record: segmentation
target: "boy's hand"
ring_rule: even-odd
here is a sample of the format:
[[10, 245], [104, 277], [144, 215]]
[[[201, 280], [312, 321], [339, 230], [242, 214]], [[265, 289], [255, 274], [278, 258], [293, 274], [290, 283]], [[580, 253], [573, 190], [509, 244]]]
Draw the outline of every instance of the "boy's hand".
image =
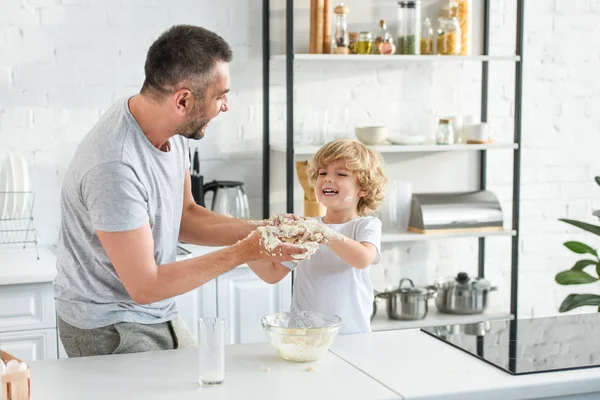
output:
[[346, 237], [332, 229], [324, 224], [319, 224], [314, 233], [319, 233], [322, 237], [319, 243], [327, 245], [331, 241], [339, 240], [341, 241], [345, 241]]

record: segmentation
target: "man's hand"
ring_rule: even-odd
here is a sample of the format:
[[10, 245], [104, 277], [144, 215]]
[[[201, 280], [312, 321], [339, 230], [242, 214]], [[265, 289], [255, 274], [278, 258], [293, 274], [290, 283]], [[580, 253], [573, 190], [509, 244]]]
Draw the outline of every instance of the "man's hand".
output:
[[298, 255], [304, 254], [307, 250], [294, 245], [282, 243], [277, 245], [272, 251], [267, 249], [266, 243], [262, 240], [261, 235], [258, 231], [254, 231], [251, 235], [239, 243], [245, 246], [248, 252], [248, 258], [252, 261], [260, 260], [264, 261], [281, 263], [281, 262], [297, 260]]

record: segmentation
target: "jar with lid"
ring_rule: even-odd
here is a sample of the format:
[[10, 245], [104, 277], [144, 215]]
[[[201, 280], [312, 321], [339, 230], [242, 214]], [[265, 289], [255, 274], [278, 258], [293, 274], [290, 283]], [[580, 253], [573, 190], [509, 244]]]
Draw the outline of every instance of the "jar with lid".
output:
[[359, 32], [349, 32], [349, 50], [350, 54], [357, 54], [356, 49], [356, 44], [358, 40], [359, 34]]
[[469, 55], [469, 48], [470, 46], [469, 39], [470, 17], [469, 19], [470, 11], [469, 0], [449, 0], [448, 9], [448, 16], [452, 18], [456, 18], [460, 27], [461, 35], [461, 46], [460, 55]]
[[334, 8], [334, 13], [336, 14], [335, 35], [335, 45], [334, 54], [350, 54], [349, 45], [349, 37], [347, 27], [347, 16], [349, 12], [349, 8], [343, 3], [339, 3], [341, 4]]
[[371, 32], [367, 31], [363, 31], [359, 33], [358, 41], [356, 43], [355, 47], [357, 54], [371, 54], [372, 46], [372, 36]]
[[430, 55], [434, 54], [434, 32], [430, 18], [425, 18], [422, 25], [422, 32], [420, 42], [420, 55]]
[[389, 41], [388, 40], [391, 36], [387, 29], [387, 26], [385, 20], [380, 20], [379, 25], [379, 29], [376, 36], [375, 41], [373, 48], [373, 52], [376, 54], [381, 54], [380, 45], [383, 43], [388, 43]]
[[438, 17], [439, 25], [437, 43], [437, 53], [443, 55], [460, 55], [461, 51], [461, 31], [459, 23], [456, 18]]
[[411, 54], [413, 55], [420, 54], [421, 19], [421, 0], [412, 0], [408, 1], [404, 0], [398, 0], [398, 29], [397, 54]]
[[450, 123], [450, 119], [446, 118], [440, 118], [436, 134], [436, 143], [440, 145], [451, 145], [455, 143], [454, 131], [452, 126]]

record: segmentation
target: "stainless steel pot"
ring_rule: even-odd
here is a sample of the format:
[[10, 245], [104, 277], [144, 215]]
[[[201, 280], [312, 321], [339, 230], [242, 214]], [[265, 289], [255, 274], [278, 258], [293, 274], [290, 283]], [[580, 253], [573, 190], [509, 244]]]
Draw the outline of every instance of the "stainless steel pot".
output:
[[437, 295], [435, 303], [439, 311], [443, 313], [456, 314], [479, 314], [484, 312], [487, 307], [489, 292], [497, 290], [497, 287], [491, 286], [489, 282], [481, 278], [475, 278], [471, 279], [467, 273], [460, 272], [454, 279], [428, 287], [437, 291]]
[[[418, 320], [426, 317], [428, 310], [428, 300], [436, 295], [434, 290], [419, 287], [415, 287], [412, 280], [404, 277], [400, 282], [398, 289], [394, 291], [381, 293], [377, 294], [377, 297], [386, 299], [386, 309], [388, 317], [395, 320]], [[402, 286], [408, 282], [411, 286]]]

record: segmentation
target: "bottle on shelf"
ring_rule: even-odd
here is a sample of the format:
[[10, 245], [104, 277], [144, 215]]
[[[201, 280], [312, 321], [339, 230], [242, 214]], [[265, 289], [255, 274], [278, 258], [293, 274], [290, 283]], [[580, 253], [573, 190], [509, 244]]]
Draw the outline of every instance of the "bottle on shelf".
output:
[[371, 32], [367, 31], [363, 31], [359, 33], [358, 40], [355, 47], [357, 54], [371, 54], [372, 48], [372, 37]]
[[421, 18], [421, 0], [412, 0], [408, 1], [402, 0], [398, 0], [398, 27], [397, 54], [417, 55], [420, 54]]
[[457, 19], [453, 17], [438, 17], [439, 24], [437, 42], [437, 53], [441, 55], [461, 55], [461, 30]]
[[449, 118], [440, 118], [436, 134], [436, 143], [440, 145], [451, 145], [455, 143], [454, 131]]
[[382, 43], [389, 43], [389, 39], [391, 36], [387, 28], [386, 22], [383, 19], [379, 21], [379, 28], [376, 35], [375, 42], [373, 48], [373, 54], [382, 54], [380, 47]]
[[349, 47], [350, 43], [347, 26], [347, 16], [349, 13], [349, 8], [343, 3], [339, 3], [341, 4], [335, 7], [334, 12], [336, 15], [335, 41], [335, 45], [334, 54], [350, 54], [350, 49]]
[[431, 55], [435, 54], [434, 45], [434, 31], [432, 25], [431, 18], [425, 18], [422, 25], [422, 33], [420, 41], [420, 55]]

